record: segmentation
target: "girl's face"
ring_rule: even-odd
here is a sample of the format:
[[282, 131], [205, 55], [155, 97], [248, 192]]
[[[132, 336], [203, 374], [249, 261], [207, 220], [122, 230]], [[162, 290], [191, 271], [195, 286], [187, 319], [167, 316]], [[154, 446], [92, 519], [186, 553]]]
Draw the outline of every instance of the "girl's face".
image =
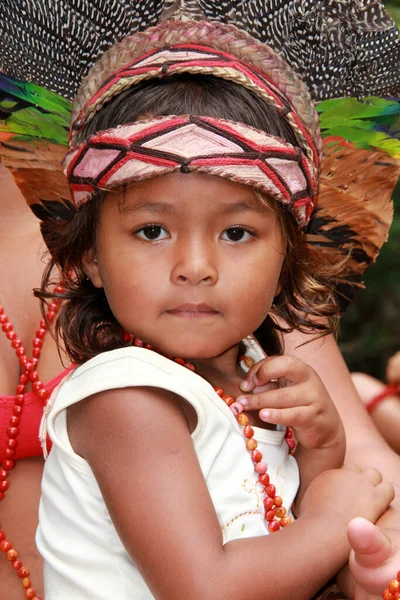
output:
[[145, 181], [129, 188], [124, 195], [109, 194], [101, 207], [95, 256], [84, 260], [85, 271], [96, 287], [103, 287], [112, 312], [123, 328], [166, 354], [191, 359], [212, 358], [220, 355], [257, 329], [269, 311], [274, 297], [280, 290], [279, 279], [284, 256], [284, 241], [274, 211], [257, 198], [252, 188], [217, 177], [195, 174], [174, 173]]

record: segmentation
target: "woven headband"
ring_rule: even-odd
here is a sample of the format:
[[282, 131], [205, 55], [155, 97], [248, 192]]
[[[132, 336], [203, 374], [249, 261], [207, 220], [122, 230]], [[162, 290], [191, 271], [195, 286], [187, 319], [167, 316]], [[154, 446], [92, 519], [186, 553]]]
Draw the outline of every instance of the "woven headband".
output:
[[[65, 164], [74, 204], [78, 206], [90, 199], [97, 188], [110, 190], [145, 179], [175, 171], [198, 172], [219, 176], [254, 187], [288, 206], [302, 228], [309, 222], [315, 202], [319, 164], [319, 135], [315, 129], [311, 110], [304, 111], [300, 103], [299, 108], [307, 122], [306, 126], [294, 107], [297, 99], [290, 100], [271, 76], [226, 51], [199, 44], [175, 44], [148, 50], [132, 57], [132, 46], [136, 45], [131, 38], [130, 60], [125, 63], [121, 50], [120, 65], [99, 81], [96, 90], [81, 90], [75, 105], [70, 140], [70, 148]], [[143, 81], [177, 75], [183, 73], [211, 75], [239, 83], [273, 107], [294, 133], [298, 144], [294, 147], [283, 140], [242, 124], [202, 117], [171, 117], [154, 119], [96, 134], [76, 148], [76, 140], [80, 131], [89, 124], [97, 112], [115, 96]], [[162, 32], [158, 39], [159, 44], [164, 44]]]
[[[279, 87], [280, 80], [276, 81], [250, 64], [244, 62], [228, 52], [196, 44], [177, 44], [159, 49], [148, 51], [125, 64], [111, 73], [100, 85], [93, 95], [80, 93], [76, 103], [71, 130], [71, 144], [76, 138], [76, 133], [89, 123], [98, 110], [115, 96], [145, 80], [155, 79], [187, 73], [198, 75], [211, 75], [235, 82], [250, 90], [264, 101], [273, 106], [293, 131], [299, 143], [314, 161], [320, 145], [319, 131], [315, 124], [315, 115], [311, 100], [306, 112], [297, 99], [298, 111], [295, 106], [296, 102], [289, 89], [284, 88], [287, 94]], [[278, 73], [274, 73], [276, 79]]]
[[65, 171], [71, 190], [73, 202], [77, 207], [89, 200], [98, 189], [113, 190], [150, 178], [177, 171], [186, 173], [195, 172], [218, 176], [251, 186], [288, 206], [300, 226], [304, 227], [309, 221], [316, 199], [318, 166], [309, 160], [305, 152], [277, 137], [243, 124], [220, 119], [190, 115], [161, 117], [115, 128], [92, 135], [77, 147], [69, 151], [65, 160]]

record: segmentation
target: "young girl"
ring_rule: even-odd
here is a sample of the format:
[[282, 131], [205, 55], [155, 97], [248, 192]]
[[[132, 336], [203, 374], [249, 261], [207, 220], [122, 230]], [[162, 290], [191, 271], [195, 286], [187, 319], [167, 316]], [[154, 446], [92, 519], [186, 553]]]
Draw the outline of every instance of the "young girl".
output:
[[[215, 48], [182, 43], [197, 25], [189, 22], [176, 29], [171, 25], [168, 49], [159, 44], [161, 56], [138, 55], [137, 46], [128, 39], [120, 50], [124, 64], [107, 55], [113, 74], [94, 67], [102, 82], [78, 97], [66, 168], [74, 202], [50, 206], [42, 230], [52, 258], [41, 293], [42, 298], [63, 297], [58, 326], [70, 358], [81, 366], [62, 384], [47, 411], [46, 426], [53, 444], [45, 469], [37, 543], [45, 561], [45, 598], [152, 598], [179, 599], [295, 597], [309, 599], [345, 565], [349, 551], [345, 529], [357, 515], [374, 523], [391, 502], [394, 492], [375, 469], [341, 468], [345, 450], [343, 427], [332, 402], [317, 374], [303, 362], [281, 355], [278, 319], [284, 319], [290, 328], [326, 333], [331, 329], [320, 318], [338, 315], [333, 282], [347, 261], [329, 262], [309, 250], [303, 231], [314, 207], [319, 165], [318, 134], [310, 105], [303, 109], [292, 90], [287, 98], [272, 80]], [[263, 428], [254, 414], [243, 415], [247, 395], [268, 394], [269, 427]], [[51, 275], [55, 265], [65, 274], [65, 293], [52, 292]], [[207, 60], [208, 71], [224, 59], [230, 63], [223, 76], [198, 75]], [[137, 84], [126, 66], [133, 61], [145, 82]], [[162, 26], [150, 34], [159, 41], [167, 29]], [[294, 445], [290, 425], [297, 443], [295, 458], [288, 452]], [[247, 83], [242, 88], [230, 80], [241, 79]], [[292, 73], [291, 82], [305, 92]], [[266, 48], [272, 62], [277, 58]]]

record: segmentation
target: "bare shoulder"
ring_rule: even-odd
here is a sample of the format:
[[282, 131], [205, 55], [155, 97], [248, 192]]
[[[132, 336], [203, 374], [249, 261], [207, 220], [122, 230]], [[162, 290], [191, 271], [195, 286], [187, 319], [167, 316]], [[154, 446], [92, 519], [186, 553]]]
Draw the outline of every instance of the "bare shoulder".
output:
[[[70, 440], [74, 450], [86, 460], [95, 478], [114, 526], [127, 552], [142, 574], [148, 586], [155, 589], [157, 598], [183, 598], [186, 582], [193, 578], [193, 565], [198, 564], [196, 579], [202, 587], [207, 562], [210, 556], [220, 556], [222, 549], [221, 529], [198, 461], [187, 420], [181, 405], [181, 399], [174, 394], [158, 388], [137, 387], [106, 391], [92, 396], [68, 409], [68, 428]], [[160, 564], [166, 564], [166, 557], [171, 568], [159, 568]], [[182, 582], [177, 590], [177, 580]], [[203, 594], [195, 597], [211, 597]]]
[[183, 400], [175, 394], [161, 388], [145, 387], [130, 387], [120, 389], [106, 390], [91, 396], [73, 405], [68, 408], [68, 432], [71, 444], [76, 453], [87, 459], [104, 449], [109, 445], [129, 447], [144, 444], [143, 438], [159, 434], [161, 429], [164, 437], [170, 428], [174, 432], [176, 427], [189, 436], [190, 433], [183, 408]]

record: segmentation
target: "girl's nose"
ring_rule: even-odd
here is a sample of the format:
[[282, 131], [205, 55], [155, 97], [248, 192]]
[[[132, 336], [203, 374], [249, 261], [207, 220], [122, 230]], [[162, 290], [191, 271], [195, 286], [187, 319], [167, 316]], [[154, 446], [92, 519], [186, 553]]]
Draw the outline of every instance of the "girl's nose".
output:
[[218, 279], [218, 269], [216, 263], [216, 258], [213, 254], [205, 249], [203, 245], [193, 244], [181, 249], [171, 272], [171, 280], [175, 283], [180, 285], [185, 284], [197, 285], [201, 284], [208, 285], [214, 285]]

